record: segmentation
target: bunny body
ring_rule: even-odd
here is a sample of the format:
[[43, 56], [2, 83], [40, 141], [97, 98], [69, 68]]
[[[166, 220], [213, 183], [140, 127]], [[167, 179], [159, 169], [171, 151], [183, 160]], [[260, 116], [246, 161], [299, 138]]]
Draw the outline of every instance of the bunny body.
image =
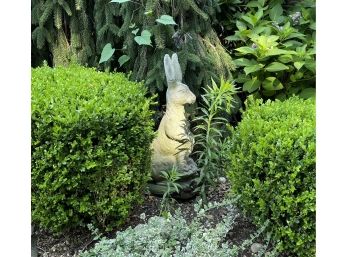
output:
[[179, 171], [188, 173], [197, 172], [197, 167], [193, 160], [189, 156], [192, 151], [194, 140], [192, 135], [189, 130], [188, 121], [185, 115], [185, 104], [191, 104], [196, 101], [196, 97], [190, 90], [187, 85], [182, 83], [182, 75], [178, 59], [176, 54], [173, 54], [171, 59], [167, 54], [164, 58], [164, 63], [168, 87], [166, 94], [166, 111], [160, 123], [157, 133], [157, 135], [151, 146], [153, 151], [152, 162], [152, 179], [155, 181], [159, 181], [163, 180], [161, 172], [170, 170], [173, 166], [177, 167]]

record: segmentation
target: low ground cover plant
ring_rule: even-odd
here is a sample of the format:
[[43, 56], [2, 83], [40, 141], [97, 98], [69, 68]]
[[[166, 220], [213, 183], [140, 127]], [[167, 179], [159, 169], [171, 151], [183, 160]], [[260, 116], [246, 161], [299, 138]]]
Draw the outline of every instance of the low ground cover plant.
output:
[[[110, 239], [105, 237], [100, 240], [93, 248], [80, 254], [80, 257], [97, 257], [101, 256], [106, 257], [116, 256], [131, 257], [195, 257], [199, 256], [204, 257], [237, 257], [245, 248], [250, 247], [254, 240], [260, 236], [264, 231], [268, 223], [267, 223], [248, 239], [239, 245], [231, 245], [225, 241], [225, 237], [234, 224], [235, 219], [238, 215], [234, 203], [236, 199], [228, 199], [220, 203], [211, 203], [203, 208], [202, 201], [195, 204], [195, 216], [191, 222], [186, 221], [179, 210], [172, 215], [170, 214], [165, 217], [156, 216], [152, 217], [144, 224], [140, 224], [133, 228], [129, 227], [124, 231], [117, 232], [115, 238]], [[207, 216], [210, 210], [224, 206], [227, 210], [221, 222], [215, 225], [207, 224]], [[265, 256], [266, 245], [260, 251], [258, 256]], [[275, 256], [275, 252], [269, 252], [270, 256]]]
[[94, 69], [77, 66], [50, 68], [46, 66], [32, 70], [32, 221], [55, 232], [89, 223], [105, 229], [111, 228], [120, 224], [125, 220], [132, 205], [140, 201], [142, 197], [142, 191], [150, 175], [150, 162], [151, 152], [149, 146], [154, 136], [153, 129], [152, 113], [149, 108], [153, 101], [145, 97], [145, 88], [142, 84], [131, 82], [121, 73], [115, 74], [98, 72]]
[[270, 220], [274, 240], [281, 242], [281, 250], [288, 253], [292, 256], [311, 257], [315, 256], [315, 125], [315, 102], [313, 98], [304, 100], [297, 97], [293, 97], [283, 102], [278, 100], [273, 102], [268, 101], [263, 104], [261, 100], [252, 100], [247, 102], [247, 110], [243, 113], [242, 120], [232, 132], [232, 136], [228, 143], [228, 152], [230, 159], [228, 174], [232, 187], [233, 193], [241, 196], [239, 202], [244, 211], [258, 224], [262, 224], [266, 220]]

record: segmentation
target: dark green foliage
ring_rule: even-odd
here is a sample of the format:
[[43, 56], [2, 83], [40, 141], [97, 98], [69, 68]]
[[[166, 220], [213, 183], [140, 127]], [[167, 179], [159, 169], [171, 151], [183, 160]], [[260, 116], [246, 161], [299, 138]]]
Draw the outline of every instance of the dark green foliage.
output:
[[95, 45], [93, 38], [91, 27], [91, 22], [89, 17], [90, 13], [89, 1], [83, 0], [32, 0], [32, 23], [33, 27], [32, 36], [32, 42], [38, 50], [43, 49], [46, 44], [47, 44], [53, 58], [53, 65], [61, 65], [66, 66], [72, 61], [76, 61], [83, 65], [90, 64], [95, 58]]
[[[53, 58], [53, 65], [66, 65], [73, 60], [82, 65], [97, 66], [104, 46], [109, 43], [116, 49], [114, 56], [111, 60], [100, 65], [99, 68], [111, 70], [116, 68], [126, 72], [132, 72], [131, 79], [138, 81], [145, 80], [145, 85], [153, 92], [164, 91], [166, 87], [163, 63], [163, 56], [177, 51], [184, 77], [184, 81], [190, 86], [195, 94], [199, 94], [200, 88], [210, 83], [211, 76], [217, 81], [221, 76], [227, 79], [231, 77], [231, 71], [234, 67], [229, 53], [224, 49], [211, 24], [217, 22], [215, 16], [219, 8], [217, 2], [208, 0], [198, 1], [190, 0], [176, 1], [154, 0], [138, 1], [138, 0], [121, 3], [112, 3], [108, 0], [87, 1], [83, 0], [32, 0], [32, 20], [33, 28], [32, 35], [33, 43], [39, 52], [35, 56], [42, 59], [41, 49], [48, 45]], [[150, 32], [151, 45], [139, 45], [135, 40], [145, 30]], [[161, 23], [157, 21], [163, 15], [168, 15], [172, 17], [177, 25]], [[121, 56], [128, 61], [120, 67], [119, 60]], [[41, 63], [35, 59], [33, 63]]]
[[315, 175], [315, 103], [313, 99], [303, 100], [297, 97], [293, 97], [283, 102], [277, 100], [274, 102], [268, 101], [263, 105], [261, 100], [252, 101], [247, 104], [247, 110], [243, 113], [243, 117], [237, 128], [232, 131], [232, 136], [228, 144], [230, 163], [228, 174], [232, 185], [232, 191], [240, 196], [240, 203], [245, 212], [254, 218], [255, 223], [262, 224], [268, 219], [270, 220], [274, 240], [281, 240], [281, 249], [291, 255], [288, 256], [315, 257]]
[[58, 232], [66, 228], [92, 223], [100, 227], [108, 229], [123, 224], [133, 204], [138, 203], [141, 199], [142, 191], [150, 175], [150, 144], [154, 136], [152, 116], [149, 106], [153, 104], [152, 100], [144, 98], [145, 90], [142, 84], [131, 82], [122, 74], [115, 74], [98, 72], [94, 70], [77, 66], [70, 66], [66, 68], [61, 67], [55, 68], [43, 67], [32, 70], [32, 217], [33, 221], [48, 229]]
[[[314, 0], [297, 1], [296, 4], [281, 0], [272, 0], [268, 1], [262, 0], [252, 1], [226, 0], [226, 2], [233, 2], [236, 13], [227, 12], [222, 22], [230, 34], [226, 39], [230, 42], [229, 48], [235, 50], [232, 56], [237, 67], [237, 72], [234, 76], [238, 85], [242, 87], [244, 92], [248, 94], [252, 93], [258, 97], [285, 99], [295, 94], [297, 94], [304, 99], [315, 95], [315, 4]], [[224, 34], [229, 33], [225, 31]]]
[[[166, 85], [164, 76], [163, 57], [166, 54], [178, 53], [179, 60], [183, 73], [185, 83], [189, 85], [195, 94], [200, 94], [199, 89], [204, 86], [211, 83], [211, 77], [217, 80], [222, 76], [226, 78], [230, 78], [233, 67], [231, 58], [221, 44], [215, 32], [212, 28], [211, 23], [215, 21], [215, 13], [218, 8], [216, 1], [205, 1], [184, 0], [179, 2], [173, 1], [147, 0], [142, 3], [140, 2], [113, 3], [114, 6], [121, 6], [120, 13], [123, 19], [123, 23], [119, 31], [118, 35], [124, 39], [124, 48], [123, 52], [130, 57], [130, 61], [126, 64], [127, 70], [133, 70], [132, 78], [136, 80], [145, 80], [145, 85], [149, 87], [152, 92], [164, 90]], [[151, 34], [152, 46], [144, 45], [140, 45], [133, 39], [140, 35], [143, 30], [148, 30]], [[170, 15], [174, 20], [177, 25], [164, 25], [157, 21], [162, 15]]]

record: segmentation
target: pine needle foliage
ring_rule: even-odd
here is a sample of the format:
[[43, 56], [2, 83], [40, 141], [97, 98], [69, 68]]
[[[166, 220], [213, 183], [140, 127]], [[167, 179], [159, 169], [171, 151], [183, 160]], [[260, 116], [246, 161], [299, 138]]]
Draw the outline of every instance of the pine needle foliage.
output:
[[[124, 48], [123, 53], [129, 55], [130, 59], [125, 68], [133, 71], [132, 78], [137, 81], [144, 80], [151, 92], [162, 91], [165, 89], [165, 82], [163, 62], [163, 55], [177, 52], [183, 73], [184, 80], [192, 89], [195, 94], [199, 94], [202, 86], [207, 84], [211, 85], [211, 77], [217, 81], [221, 76], [225, 78], [230, 78], [233, 67], [232, 60], [228, 52], [224, 49], [211, 24], [216, 22], [216, 13], [219, 7], [216, 1], [196, 1], [192, 0], [172, 1], [149, 0], [145, 1], [132, 1], [120, 4], [112, 3], [116, 6], [121, 6], [120, 13], [123, 19], [123, 23], [119, 31], [118, 36], [124, 39]], [[134, 41], [134, 37], [141, 33], [144, 29], [150, 31], [151, 35], [152, 46], [144, 45], [139, 45]], [[168, 15], [172, 16], [177, 25], [165, 25], [155, 21], [162, 15]], [[133, 33], [135, 29], [138, 29], [137, 34]]]
[[32, 24], [34, 28], [32, 32], [32, 39], [33, 43], [38, 50], [43, 49], [47, 45], [53, 57], [53, 65], [58, 66], [66, 66], [72, 61], [74, 61], [84, 65], [91, 64], [91, 57], [95, 58], [95, 46], [92, 34], [91, 23], [88, 12], [90, 3], [85, 0], [32, 0]]
[[[118, 69], [125, 72], [132, 72], [131, 79], [138, 81], [143, 80], [152, 93], [165, 90], [166, 86], [163, 63], [163, 55], [177, 52], [184, 77], [184, 81], [189, 84], [195, 94], [199, 96], [201, 86], [211, 84], [211, 77], [217, 81], [221, 76], [227, 79], [231, 79], [231, 72], [234, 68], [230, 55], [222, 45], [211, 25], [217, 23], [216, 17], [219, 7], [217, 0], [182, 0], [178, 1], [170, 0], [135, 0], [122, 3], [112, 3], [108, 0], [87, 1], [83, 0], [32, 0], [32, 41], [35, 53], [49, 49], [53, 65], [66, 65], [73, 60], [82, 65], [97, 66], [103, 47], [109, 42], [116, 50], [112, 59], [98, 68], [111, 69]], [[140, 45], [133, 39], [141, 34], [145, 29], [151, 33], [151, 45]], [[161, 15], [170, 15], [177, 25], [165, 25], [156, 21]], [[121, 68], [117, 60], [121, 55], [126, 55], [130, 58]], [[37, 54], [38, 59], [43, 54]], [[33, 63], [39, 63], [35, 59]]]

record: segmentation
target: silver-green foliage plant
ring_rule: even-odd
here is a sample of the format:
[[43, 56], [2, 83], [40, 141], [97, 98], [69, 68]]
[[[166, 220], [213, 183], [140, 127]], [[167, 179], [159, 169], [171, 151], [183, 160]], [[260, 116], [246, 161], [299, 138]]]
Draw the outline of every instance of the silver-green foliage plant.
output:
[[[221, 203], [210, 204], [202, 208], [202, 201], [198, 202], [195, 206], [195, 211], [196, 215], [191, 222], [187, 222], [183, 217], [179, 210], [173, 215], [169, 214], [166, 218], [157, 216], [150, 218], [147, 223], [138, 225], [134, 228], [129, 228], [121, 232], [117, 232], [116, 237], [112, 239], [104, 238], [96, 244], [94, 248], [81, 254], [80, 257], [95, 257], [99, 256], [108, 257], [114, 256], [131, 257], [194, 257], [198, 256], [205, 257], [236, 257], [258, 237], [264, 230], [267, 225], [267, 223], [249, 239], [244, 241], [240, 246], [229, 244], [223, 240], [235, 223], [235, 219], [238, 215], [234, 205], [234, 200], [227, 200]], [[208, 210], [223, 206], [227, 209], [227, 215], [224, 215], [222, 221], [215, 226], [206, 223]]]
[[212, 79], [212, 87], [208, 86], [204, 89], [205, 93], [202, 97], [202, 107], [199, 107], [199, 112], [202, 114], [198, 116], [192, 121], [197, 123], [194, 129], [195, 134], [195, 145], [197, 157], [197, 162], [200, 169], [200, 176], [197, 182], [201, 185], [200, 190], [201, 196], [205, 199], [207, 186], [213, 184], [214, 179], [221, 175], [222, 175], [221, 162], [221, 154], [222, 141], [224, 130], [228, 121], [223, 115], [231, 112], [234, 102], [234, 96], [238, 91], [232, 83], [221, 78], [219, 87]]
[[301, 1], [293, 6], [290, 7], [285, 5], [285, 1], [279, 0], [259, 0], [248, 2], [244, 11], [234, 16], [236, 19], [235, 23], [236, 29], [233, 35], [226, 37], [226, 40], [232, 42], [234, 52], [233, 56], [237, 67], [237, 73], [235, 74], [236, 82], [242, 86], [244, 92], [250, 93], [266, 98], [272, 97], [273, 98], [284, 99], [296, 94], [305, 99], [315, 95], [315, 78], [316, 74], [315, 65], [315, 5], [314, 0]]

